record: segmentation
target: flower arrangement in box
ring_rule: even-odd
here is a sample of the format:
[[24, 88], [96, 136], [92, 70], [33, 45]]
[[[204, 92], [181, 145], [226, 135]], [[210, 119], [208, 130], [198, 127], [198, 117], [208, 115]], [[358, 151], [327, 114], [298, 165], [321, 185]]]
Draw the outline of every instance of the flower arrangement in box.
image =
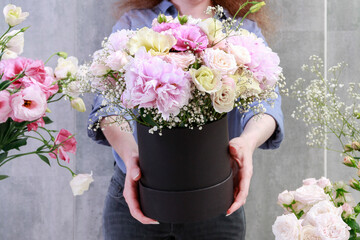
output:
[[[11, 30], [16, 26], [25, 20], [29, 13], [23, 12], [21, 8], [9, 3], [3, 10], [5, 20], [8, 25], [8, 29], [0, 38], [0, 167], [17, 158], [28, 155], [34, 155], [49, 165], [51, 164], [49, 157], [57, 160], [58, 165], [69, 170], [73, 177], [71, 184], [74, 195], [78, 195], [88, 188], [89, 184], [93, 181], [91, 175], [87, 174], [81, 174], [77, 175], [68, 167], [60, 163], [59, 159], [69, 163], [70, 159], [68, 153], [75, 154], [77, 143], [72, 133], [65, 129], [59, 131], [47, 129], [45, 125], [52, 122], [47, 115], [50, 111], [48, 107], [50, 103], [58, 101], [67, 95], [62, 94], [62, 88], [68, 85], [67, 82], [74, 78], [74, 74], [77, 70], [77, 59], [73, 57], [67, 58], [67, 54], [63, 52], [59, 52], [50, 56], [59, 55], [58, 64], [55, 70], [47, 66], [40, 60], [35, 60], [18, 56], [23, 52], [24, 42], [24, 33], [28, 28], [26, 27], [19, 30]], [[85, 111], [85, 106], [81, 99], [76, 96], [72, 96], [68, 94], [72, 106], [81, 111]], [[40, 143], [36, 150], [32, 150], [28, 152], [15, 153], [14, 150], [20, 151], [23, 146], [27, 145], [29, 140], [36, 141]], [[0, 180], [6, 179], [8, 175], [0, 175]]]
[[[136, 30], [125, 29], [115, 32], [103, 41], [101, 49], [95, 52], [91, 63], [81, 67], [76, 80], [81, 85], [88, 83], [88, 90], [103, 95], [103, 111], [111, 111], [111, 115], [117, 115], [113, 122], [128, 131], [132, 125], [125, 122], [136, 122], [139, 150], [139, 163], [142, 174], [139, 191], [142, 210], [146, 215], [163, 222], [186, 222], [202, 220], [213, 217], [226, 211], [233, 201], [233, 193], [231, 164], [228, 152], [228, 132], [226, 114], [236, 108], [241, 112], [252, 111], [263, 114], [262, 100], [271, 103], [278, 97], [277, 87], [282, 85], [282, 71], [278, 55], [265, 45], [264, 40], [240, 27], [244, 19], [236, 20], [237, 16], [223, 20], [223, 9], [219, 7], [208, 7], [208, 13], [215, 16], [204, 20], [186, 16], [171, 17], [160, 14], [152, 23], [150, 28], [146, 27]], [[265, 3], [248, 1], [239, 7], [239, 11], [247, 5], [252, 4], [248, 14], [258, 11]], [[89, 127], [95, 130], [100, 127], [99, 122], [95, 122]], [[218, 198], [219, 194], [225, 197]]]

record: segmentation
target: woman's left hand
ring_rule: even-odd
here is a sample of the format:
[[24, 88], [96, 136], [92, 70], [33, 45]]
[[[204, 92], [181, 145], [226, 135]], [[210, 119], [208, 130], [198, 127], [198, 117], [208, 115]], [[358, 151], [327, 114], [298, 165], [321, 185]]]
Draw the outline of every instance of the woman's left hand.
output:
[[252, 158], [254, 150], [254, 146], [251, 146], [248, 139], [247, 141], [244, 137], [239, 137], [232, 139], [229, 143], [229, 148], [233, 166], [234, 188], [234, 196], [235, 200], [227, 212], [227, 216], [231, 214], [237, 210], [243, 205], [245, 204], [249, 191], [250, 183], [253, 173], [253, 165]]

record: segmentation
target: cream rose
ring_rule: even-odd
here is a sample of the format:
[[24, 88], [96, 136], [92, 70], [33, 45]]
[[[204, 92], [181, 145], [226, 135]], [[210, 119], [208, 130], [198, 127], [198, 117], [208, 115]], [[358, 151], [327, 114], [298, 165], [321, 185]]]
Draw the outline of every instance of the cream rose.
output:
[[151, 29], [144, 27], [135, 33], [133, 37], [129, 40], [128, 45], [129, 51], [131, 55], [134, 55], [141, 47], [145, 47], [146, 51], [151, 53], [153, 56], [158, 55], [163, 55], [169, 53], [170, 49], [176, 44], [177, 40], [172, 35], [164, 34], [156, 32]]
[[225, 53], [223, 50], [217, 49], [208, 48], [204, 50], [202, 57], [202, 58], [206, 66], [207, 66], [212, 69], [219, 71], [222, 75], [234, 74], [238, 67], [237, 66], [235, 58], [232, 54]]
[[78, 195], [82, 195], [84, 192], [88, 190], [90, 185], [94, 180], [92, 176], [92, 171], [91, 174], [79, 174], [74, 177], [70, 182], [70, 185], [74, 196]]
[[12, 27], [17, 25], [21, 23], [28, 17], [29, 13], [27, 12], [22, 12], [22, 11], [21, 7], [16, 7], [15, 5], [9, 4], [4, 7], [3, 12], [5, 19], [6, 22]]
[[317, 223], [317, 221], [325, 215], [328, 214], [336, 215], [337, 216], [341, 216], [342, 210], [342, 208], [336, 208], [333, 203], [327, 200], [323, 201], [321, 201], [313, 206], [307, 213], [305, 218], [304, 220], [305, 222], [315, 226]]
[[216, 92], [211, 94], [211, 99], [215, 110], [220, 113], [223, 113], [231, 111], [234, 107], [234, 101], [236, 96], [235, 93], [235, 84], [232, 78], [228, 77], [222, 80], [222, 85], [219, 91]]
[[230, 44], [227, 45], [227, 52], [233, 55], [234, 55], [235, 58], [238, 65], [243, 65], [247, 64], [251, 62], [251, 57], [249, 52], [245, 47], [234, 45], [230, 43]]
[[343, 221], [341, 217], [333, 214], [326, 214], [319, 218], [318, 217], [317, 221], [316, 225], [321, 239], [326, 240], [348, 240], [350, 236], [349, 229], [350, 231], [350, 227]]
[[209, 68], [205, 66], [202, 66], [198, 69], [191, 69], [190, 72], [193, 81], [198, 90], [203, 91], [201, 92], [213, 93], [219, 91], [222, 85], [221, 76], [221, 75], [215, 72], [214, 72]]
[[63, 58], [59, 58], [58, 61], [57, 67], [55, 68], [54, 73], [57, 79], [62, 79], [66, 78], [70, 75], [72, 75], [76, 73], [78, 68], [78, 59], [75, 57], [72, 56], [65, 59]]
[[304, 185], [296, 190], [294, 193], [294, 197], [296, 201], [300, 202], [305, 205], [313, 205], [321, 201], [329, 199], [328, 198], [328, 197], [324, 192], [324, 190], [320, 187], [316, 185]]
[[302, 227], [300, 235], [300, 240], [322, 240], [317, 230], [317, 228], [311, 225], [307, 225]]
[[221, 40], [226, 36], [224, 32], [223, 31], [224, 28], [222, 24], [219, 20], [216, 19], [215, 22], [213, 18], [209, 18], [207, 19], [202, 21], [197, 24], [207, 35], [210, 42], [214, 42], [215, 43]]
[[127, 64], [128, 62], [128, 58], [127, 60], [128, 55], [125, 52], [121, 51], [118, 51], [111, 53], [107, 59], [106, 60], [106, 66], [115, 71], [119, 71], [122, 70], [123, 66]]
[[286, 190], [284, 191], [278, 195], [278, 203], [282, 208], [283, 206], [283, 204], [288, 205], [290, 205], [294, 200], [293, 192], [288, 192], [290, 191]]
[[164, 56], [164, 60], [170, 63], [174, 63], [184, 70], [186, 70], [190, 65], [194, 63], [196, 58], [195, 57], [193, 53], [189, 52], [184, 52], [172, 53], [172, 52]]
[[23, 52], [24, 44], [24, 33], [19, 30], [14, 30], [5, 35], [5, 37], [11, 37], [11, 38], [6, 45], [6, 49], [7, 49], [19, 55]]
[[296, 217], [294, 214], [288, 214], [286, 215], [278, 216], [273, 226], [272, 227], [273, 234], [275, 235], [275, 240], [298, 240], [300, 236], [301, 227], [301, 223]]

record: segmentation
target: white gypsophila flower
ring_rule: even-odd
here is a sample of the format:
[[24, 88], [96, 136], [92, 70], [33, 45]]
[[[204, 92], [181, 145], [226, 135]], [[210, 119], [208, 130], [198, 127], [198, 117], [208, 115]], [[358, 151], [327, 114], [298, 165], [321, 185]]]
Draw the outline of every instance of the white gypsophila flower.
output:
[[9, 4], [4, 7], [3, 12], [5, 19], [6, 22], [12, 27], [17, 25], [23, 22], [29, 15], [29, 13], [27, 12], [22, 12], [22, 11], [21, 7], [18, 7], [12, 4]]

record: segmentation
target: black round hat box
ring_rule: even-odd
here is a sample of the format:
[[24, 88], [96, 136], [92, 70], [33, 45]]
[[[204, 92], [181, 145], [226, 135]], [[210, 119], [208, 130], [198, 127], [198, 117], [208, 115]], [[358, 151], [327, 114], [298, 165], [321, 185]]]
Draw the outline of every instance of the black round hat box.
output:
[[138, 123], [137, 128], [139, 152], [139, 163], [142, 175], [139, 185], [140, 203], [143, 213], [147, 216], [160, 222], [169, 223], [188, 223], [211, 219], [225, 213], [233, 201], [233, 182], [231, 164], [228, 148], [229, 139], [227, 117], [204, 125], [201, 130], [184, 128], [163, 129], [161, 137], [158, 132], [151, 134], [148, 127]]

